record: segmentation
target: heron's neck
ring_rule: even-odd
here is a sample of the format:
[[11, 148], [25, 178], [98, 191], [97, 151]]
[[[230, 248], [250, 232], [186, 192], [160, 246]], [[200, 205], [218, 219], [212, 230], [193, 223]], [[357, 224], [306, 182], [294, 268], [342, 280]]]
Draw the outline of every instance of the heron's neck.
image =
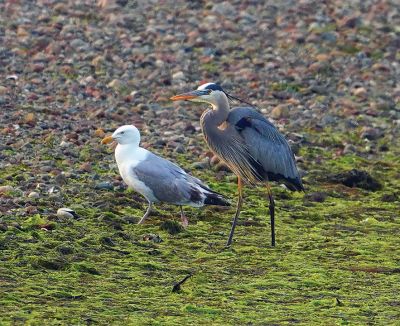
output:
[[221, 130], [219, 127], [227, 120], [229, 113], [230, 106], [228, 100], [225, 96], [221, 96], [217, 98], [217, 99], [215, 104], [211, 104], [213, 108], [208, 110], [204, 112], [201, 118], [201, 126], [203, 130], [203, 134], [207, 137], [214, 136], [221, 136]]

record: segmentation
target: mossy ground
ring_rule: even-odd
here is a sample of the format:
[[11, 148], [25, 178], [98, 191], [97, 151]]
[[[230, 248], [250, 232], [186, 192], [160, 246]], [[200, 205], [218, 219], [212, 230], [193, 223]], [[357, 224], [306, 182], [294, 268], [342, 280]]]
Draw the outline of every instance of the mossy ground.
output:
[[[335, 157], [335, 153], [320, 148], [315, 144], [300, 149], [304, 160], [303, 167], [309, 172], [305, 178], [307, 193], [324, 192], [327, 200], [321, 202], [308, 200], [303, 194], [289, 192], [277, 185], [273, 189], [277, 204], [277, 247], [270, 248], [269, 219], [264, 187], [246, 188], [244, 208], [231, 249], [224, 247], [228, 235], [233, 209], [207, 208], [186, 210], [191, 222], [188, 230], [172, 235], [159, 227], [164, 220], [179, 219], [178, 208], [166, 205], [158, 205], [158, 210], [145, 225], [135, 225], [145, 208], [145, 203], [131, 191], [95, 191], [90, 173], [82, 174], [62, 188], [62, 204], [76, 210], [81, 219], [59, 219], [54, 214], [57, 205], [46, 199], [37, 199], [38, 213], [28, 217], [17, 210], [15, 216], [6, 215], [1, 219], [9, 228], [0, 234], [1, 263], [0, 268], [0, 324], [29, 325], [60, 324], [203, 325], [396, 325], [400, 319], [400, 264], [398, 252], [400, 241], [399, 201], [381, 201], [385, 194], [399, 194], [399, 180], [400, 162], [398, 154], [390, 151], [376, 159], [367, 159], [354, 155]], [[355, 167], [366, 170], [378, 177], [384, 188], [375, 192], [318, 181], [326, 174], [347, 170]], [[214, 170], [193, 171], [215, 189], [234, 199], [235, 179], [228, 174], [220, 181], [216, 181]], [[4, 170], [1, 175], [15, 185], [20, 183], [16, 177], [30, 170], [15, 167]], [[95, 160], [111, 162], [112, 156], [109, 150], [96, 150], [85, 153]], [[93, 170], [103, 178], [113, 178], [118, 171], [110, 171], [99, 163]], [[191, 273], [192, 277], [183, 284], [180, 293], [172, 292], [173, 284]], [[185, 154], [173, 157], [183, 166], [190, 166], [191, 158]], [[158, 234], [162, 240], [160, 244], [143, 238], [150, 234]], [[318, 139], [333, 139], [334, 136], [318, 135]], [[20, 194], [6, 194], [12, 199]], [[14, 221], [22, 228], [12, 227]]]

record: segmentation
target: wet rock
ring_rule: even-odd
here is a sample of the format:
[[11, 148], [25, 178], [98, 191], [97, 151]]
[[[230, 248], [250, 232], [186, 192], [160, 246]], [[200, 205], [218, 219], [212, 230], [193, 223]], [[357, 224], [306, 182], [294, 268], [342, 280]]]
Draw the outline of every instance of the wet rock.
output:
[[172, 75], [172, 79], [175, 80], [184, 80], [185, 78], [185, 76], [183, 72], [181, 71], [179, 71], [177, 72]]
[[214, 4], [211, 10], [211, 11], [219, 14], [223, 16], [230, 17], [232, 18], [236, 16], [236, 12], [235, 8], [230, 2], [226, 1], [223, 2]]
[[306, 200], [312, 202], [323, 202], [325, 201], [327, 197], [327, 193], [323, 192], [314, 192], [312, 193], [308, 193], [304, 196], [304, 200]]
[[17, 229], [22, 230], [22, 226], [17, 222], [11, 222], [10, 225], [11, 226]]
[[361, 17], [357, 16], [350, 16], [343, 18], [340, 22], [339, 20], [338, 25], [339, 27], [354, 28], [358, 27], [362, 24], [362, 20]]
[[328, 176], [328, 180], [335, 183], [340, 183], [348, 187], [354, 187], [361, 188], [367, 190], [376, 191], [381, 189], [382, 185], [365, 171], [354, 169], [346, 172]]
[[92, 164], [89, 162], [84, 162], [86, 163], [82, 163], [79, 168], [82, 172], [86, 172], [90, 173], [92, 170]]
[[289, 107], [286, 105], [282, 104], [277, 106], [271, 111], [271, 116], [274, 120], [275, 119], [287, 118], [289, 114]]
[[109, 237], [104, 237], [100, 240], [101, 242], [101, 243], [107, 246], [111, 246], [112, 247], [116, 246], [116, 243]]
[[72, 47], [79, 51], [84, 51], [89, 49], [89, 44], [84, 41], [80, 39], [76, 38], [77, 39], [73, 39], [70, 43], [71, 47]]
[[159, 235], [155, 234], [146, 234], [148, 235], [144, 235], [143, 238], [144, 241], [151, 241], [155, 243], [161, 243], [163, 241], [161, 237]]
[[209, 160], [210, 159], [206, 158], [204, 160], [200, 162], [196, 162], [191, 165], [192, 170], [193, 169], [196, 169], [201, 170], [210, 168], [210, 165]]
[[106, 181], [98, 183], [95, 185], [95, 189], [100, 190], [113, 190], [113, 186], [112, 183], [108, 182], [109, 181]]
[[379, 129], [371, 127], [363, 127], [361, 131], [361, 135], [360, 136], [361, 138], [365, 138], [369, 140], [375, 140], [379, 138], [383, 135], [383, 132]]
[[13, 187], [9, 185], [4, 185], [6, 186], [0, 186], [0, 193], [4, 193], [9, 192], [14, 190], [14, 188]]
[[382, 201], [385, 202], [393, 202], [400, 201], [399, 196], [397, 194], [393, 193], [389, 193], [387, 194], [383, 194], [381, 198]]
[[57, 259], [57, 258], [52, 260], [50, 259], [39, 258], [35, 263], [32, 263], [32, 266], [37, 268], [40, 267], [47, 269], [54, 270], [62, 270], [66, 269], [69, 265], [64, 259]]
[[122, 221], [123, 221], [128, 224], [137, 224], [139, 220], [139, 218], [130, 216], [124, 216], [123, 218], [122, 216]]
[[320, 35], [320, 36], [322, 40], [326, 42], [330, 42], [335, 43], [337, 40], [338, 34], [333, 32], [325, 32]]
[[121, 81], [117, 79], [112, 80], [109, 84], [108, 82], [107, 86], [114, 89], [118, 89], [122, 87], [122, 85], [123, 85]]
[[64, 245], [60, 246], [57, 249], [58, 252], [63, 255], [68, 255], [74, 253], [74, 249], [73, 248], [68, 246], [62, 246]]
[[326, 86], [318, 85], [313, 85], [308, 89], [312, 92], [319, 94], [325, 95], [329, 94], [329, 90]]
[[179, 153], [185, 153], [186, 151], [185, 147], [181, 144], [179, 144], [175, 147], [174, 152]]
[[28, 206], [25, 208], [25, 212], [29, 215], [35, 214], [39, 212], [38, 211], [37, 207], [33, 206]]
[[0, 232], [3, 232], [8, 231], [8, 227], [6, 223], [2, 222], [0, 222]]
[[357, 88], [356, 88], [352, 90], [352, 94], [358, 97], [366, 97], [367, 95], [367, 90], [363, 87], [359, 87]]
[[54, 179], [55, 183], [60, 186], [61, 185], [63, 185], [67, 183], [67, 179], [65, 175], [62, 173], [58, 174]]
[[333, 116], [328, 114], [329, 115], [324, 115], [321, 120], [319, 124], [322, 127], [326, 127], [326, 126], [335, 124], [337, 119]]
[[344, 146], [343, 153], [344, 154], [348, 154], [357, 152], [357, 150], [355, 146], [351, 144], [347, 144]]

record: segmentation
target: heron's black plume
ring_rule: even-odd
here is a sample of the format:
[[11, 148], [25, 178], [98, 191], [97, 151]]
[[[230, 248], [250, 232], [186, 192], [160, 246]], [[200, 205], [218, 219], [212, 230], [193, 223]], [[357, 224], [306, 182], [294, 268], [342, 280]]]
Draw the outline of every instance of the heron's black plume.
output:
[[229, 94], [224, 91], [224, 92], [228, 98], [229, 100], [233, 101], [235, 100], [239, 102], [244, 103], [251, 106], [252, 107], [259, 109], [257, 106], [244, 100], [237, 97], [233, 96]]

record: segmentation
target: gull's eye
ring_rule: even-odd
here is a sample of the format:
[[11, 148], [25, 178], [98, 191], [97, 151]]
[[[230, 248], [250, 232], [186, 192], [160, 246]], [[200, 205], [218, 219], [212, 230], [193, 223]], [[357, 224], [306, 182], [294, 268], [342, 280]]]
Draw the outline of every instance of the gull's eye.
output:
[[126, 132], [122, 131], [121, 130], [120, 134], [124, 134]]

